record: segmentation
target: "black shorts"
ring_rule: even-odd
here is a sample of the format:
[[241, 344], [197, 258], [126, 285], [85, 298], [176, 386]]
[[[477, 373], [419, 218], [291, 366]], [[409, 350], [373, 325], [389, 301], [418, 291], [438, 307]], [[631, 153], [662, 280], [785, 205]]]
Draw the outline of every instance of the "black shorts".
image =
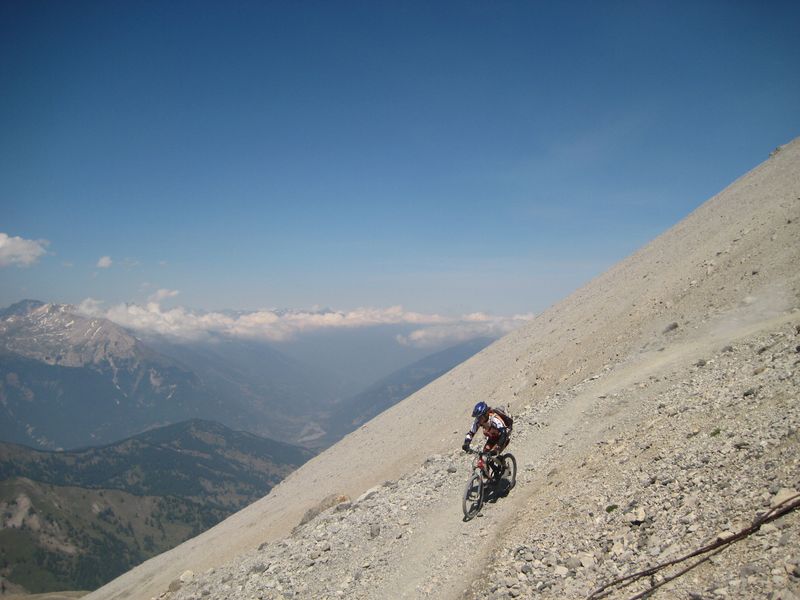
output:
[[484, 447], [484, 451], [489, 452], [493, 451], [498, 454], [502, 452], [507, 446], [510, 440], [510, 436], [507, 432], [505, 435], [502, 435], [494, 439], [487, 439]]

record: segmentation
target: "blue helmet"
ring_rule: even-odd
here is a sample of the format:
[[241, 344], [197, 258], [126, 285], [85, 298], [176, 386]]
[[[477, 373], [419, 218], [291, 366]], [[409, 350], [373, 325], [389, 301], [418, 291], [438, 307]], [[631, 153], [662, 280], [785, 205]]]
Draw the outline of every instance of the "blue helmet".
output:
[[484, 415], [489, 411], [489, 406], [485, 402], [481, 401], [476, 404], [472, 412], [472, 416], [476, 418], [482, 417]]

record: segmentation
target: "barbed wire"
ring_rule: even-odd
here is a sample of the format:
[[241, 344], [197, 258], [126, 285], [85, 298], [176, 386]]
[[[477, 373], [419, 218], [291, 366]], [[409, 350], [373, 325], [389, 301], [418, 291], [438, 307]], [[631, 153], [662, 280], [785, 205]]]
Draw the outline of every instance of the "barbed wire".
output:
[[795, 510], [800, 508], [800, 492], [784, 500], [759, 517], [748, 527], [728, 537], [721, 538], [682, 557], [661, 563], [649, 568], [611, 581], [598, 588], [589, 595], [587, 600], [598, 600], [606, 597], [612, 593], [627, 587], [646, 577], [652, 577], [658, 572], [664, 569], [702, 555], [706, 555], [690, 565], [658, 582], [651, 579], [651, 585], [648, 589], [629, 598], [629, 600], [638, 600], [653, 593], [658, 588], [674, 580], [707, 561], [733, 544], [751, 535], [760, 529], [762, 525], [779, 518]]

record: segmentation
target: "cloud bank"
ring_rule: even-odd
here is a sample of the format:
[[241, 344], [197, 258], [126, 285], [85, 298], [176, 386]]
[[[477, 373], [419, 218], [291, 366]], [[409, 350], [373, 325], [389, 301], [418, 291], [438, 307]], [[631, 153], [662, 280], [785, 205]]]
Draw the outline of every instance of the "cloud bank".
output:
[[158, 290], [148, 298], [148, 302], [153, 302], [158, 303], [163, 300], [176, 296], [180, 293], [176, 290], [171, 290], [162, 288]]
[[163, 309], [159, 301], [177, 295], [177, 291], [162, 289], [152, 295], [146, 304], [121, 304], [104, 309], [101, 303], [89, 297], [76, 308], [85, 315], [104, 317], [120, 325], [142, 333], [160, 335], [187, 340], [199, 340], [215, 336], [254, 339], [276, 342], [287, 341], [305, 333], [329, 329], [352, 329], [383, 325], [417, 326], [410, 334], [396, 336], [399, 343], [416, 346], [440, 346], [481, 336], [498, 337], [516, 328], [531, 319], [533, 315], [523, 315], [512, 317], [498, 317], [480, 313], [455, 318], [409, 311], [400, 306], [385, 308], [360, 308], [348, 311], [324, 310], [263, 310], [241, 313], [205, 312], [189, 310], [183, 307]]
[[36, 263], [46, 252], [46, 246], [50, 243], [46, 240], [28, 240], [17, 236], [12, 237], [4, 233], [0, 233], [0, 267], [15, 265], [19, 267], [28, 267]]
[[430, 326], [417, 329], [406, 335], [398, 335], [396, 339], [402, 344], [420, 347], [430, 347], [456, 343], [469, 340], [478, 337], [489, 337], [498, 338], [514, 330], [533, 319], [534, 314], [515, 315], [511, 317], [502, 317], [489, 315], [485, 313], [474, 313], [446, 323], [434, 324]]
[[98, 261], [96, 265], [97, 268], [109, 268], [112, 266], [113, 262], [110, 256], [102, 256]]

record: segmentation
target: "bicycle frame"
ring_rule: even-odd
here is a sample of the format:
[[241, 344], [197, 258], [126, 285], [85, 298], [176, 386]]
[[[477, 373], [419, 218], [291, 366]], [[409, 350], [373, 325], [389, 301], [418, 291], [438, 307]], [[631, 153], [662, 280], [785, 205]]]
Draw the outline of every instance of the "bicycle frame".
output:
[[472, 469], [475, 470], [475, 469], [479, 470], [485, 481], [491, 480], [491, 475], [489, 472], [488, 461], [492, 459], [492, 454], [486, 451], [470, 449], [470, 453], [475, 455], [472, 462]]

